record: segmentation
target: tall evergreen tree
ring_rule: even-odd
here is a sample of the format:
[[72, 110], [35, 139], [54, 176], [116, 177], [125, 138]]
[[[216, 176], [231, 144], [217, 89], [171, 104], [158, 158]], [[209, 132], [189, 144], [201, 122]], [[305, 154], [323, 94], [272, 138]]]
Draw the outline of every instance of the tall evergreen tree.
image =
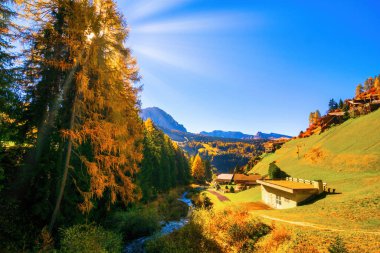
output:
[[[112, 0], [96, 1], [85, 1], [58, 0], [48, 1], [36, 0], [27, 3], [26, 9], [36, 22], [35, 29], [29, 34], [33, 42], [29, 52], [28, 73], [32, 84], [28, 91], [31, 117], [36, 119], [30, 127], [38, 129], [37, 133], [36, 150], [32, 164], [38, 164], [46, 154], [56, 153], [58, 158], [52, 161], [57, 169], [56, 176], [60, 177], [59, 183], [60, 187], [55, 198], [55, 206], [50, 225], [51, 229], [57, 217], [66, 186], [70, 167], [72, 167], [71, 178], [83, 201], [79, 206], [82, 212], [89, 212], [97, 199], [106, 197], [110, 205], [118, 199], [125, 204], [135, 199], [135, 185], [132, 179], [138, 170], [138, 165], [142, 158], [140, 140], [142, 136], [142, 126], [138, 115], [139, 109], [137, 96], [138, 90], [132, 85], [138, 78], [136, 64], [129, 51], [124, 45], [128, 33], [122, 16], [117, 12], [115, 4]], [[81, 178], [83, 171], [87, 176]]]
[[210, 182], [212, 179], [212, 168], [211, 163], [209, 159], [205, 159], [203, 162], [203, 164], [205, 172], [205, 180]]
[[151, 119], [148, 119], [144, 124], [145, 128], [144, 132], [143, 151], [144, 157], [141, 163], [141, 169], [138, 175], [138, 182], [143, 194], [144, 201], [155, 197], [158, 192], [164, 192], [179, 185], [186, 185], [189, 181], [190, 175], [188, 161], [184, 153], [177, 144], [171, 141], [169, 137], [162, 132], [162, 131], [155, 127]]
[[12, 1], [4, 1], [0, 1], [0, 146], [3, 141], [15, 141], [17, 137], [16, 134], [17, 134], [16, 130], [18, 126], [18, 118], [20, 114], [20, 100], [17, 91], [15, 76], [14, 64], [15, 56], [9, 51], [13, 48], [12, 43], [14, 36], [11, 29], [16, 28], [11, 19], [16, 15], [9, 7]]
[[328, 107], [329, 105], [329, 111], [334, 111], [334, 110], [338, 109], [338, 105], [334, 99], [331, 99], [329, 102]]
[[344, 105], [344, 103], [342, 99], [340, 99], [339, 102], [338, 107], [339, 109], [343, 109]]

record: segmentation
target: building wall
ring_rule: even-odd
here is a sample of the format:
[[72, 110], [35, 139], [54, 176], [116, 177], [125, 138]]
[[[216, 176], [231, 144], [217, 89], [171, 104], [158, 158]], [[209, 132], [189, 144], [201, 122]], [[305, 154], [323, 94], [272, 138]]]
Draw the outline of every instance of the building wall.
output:
[[265, 203], [273, 208], [280, 209], [284, 209], [296, 207], [298, 203], [308, 198], [312, 195], [311, 193], [301, 192], [294, 193], [294, 194], [286, 192], [266, 186], [262, 185], [261, 184], [262, 198], [262, 199]]
[[217, 179], [216, 182], [220, 184], [228, 184], [232, 181], [231, 180], [221, 179]]

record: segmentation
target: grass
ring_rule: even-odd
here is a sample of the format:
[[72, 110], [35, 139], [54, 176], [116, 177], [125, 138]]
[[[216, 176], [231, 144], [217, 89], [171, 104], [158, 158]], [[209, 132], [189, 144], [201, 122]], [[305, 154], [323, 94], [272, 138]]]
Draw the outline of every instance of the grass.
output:
[[[336, 189], [339, 194], [328, 195], [312, 204], [301, 206], [296, 208], [281, 210], [260, 210], [251, 212], [253, 216], [266, 215], [286, 220], [313, 223], [323, 227], [341, 229], [345, 231], [330, 231], [298, 226], [283, 223], [292, 233], [291, 243], [297, 243], [301, 240], [307, 247], [314, 248], [319, 252], [327, 252], [327, 247], [337, 236], [341, 237], [346, 244], [350, 252], [379, 252], [380, 244], [380, 235], [363, 232], [378, 232], [380, 225], [380, 190], [379, 186], [380, 178], [380, 110], [368, 115], [349, 120], [341, 125], [336, 126], [321, 134], [302, 139], [296, 139], [287, 143], [273, 154], [268, 154], [250, 171], [264, 175], [268, 173], [269, 164], [275, 160], [279, 167], [293, 177], [312, 180], [321, 179], [328, 184], [328, 187]], [[241, 205], [247, 202], [254, 202], [261, 199], [261, 189], [257, 187], [244, 192], [223, 194], [232, 201], [220, 203], [215, 196], [208, 194], [216, 207], [221, 208], [231, 205]], [[268, 224], [273, 221], [267, 220]], [[301, 248], [299, 252], [303, 252]]]
[[243, 203], [247, 203], [260, 201], [261, 199], [261, 192], [260, 187], [257, 186], [250, 189], [243, 191], [235, 193], [223, 193], [220, 191], [217, 192], [224, 196], [225, 196], [231, 200], [232, 201], [227, 201], [223, 202], [219, 201], [217, 197], [209, 192], [205, 191], [204, 192], [210, 199], [215, 209], [221, 209], [232, 206], [239, 205]]
[[257, 186], [250, 189], [236, 193], [225, 193], [224, 195], [228, 198], [234, 203], [253, 202], [262, 200], [261, 199], [261, 191], [259, 186]]
[[[380, 195], [378, 183], [380, 179], [380, 110], [356, 119], [352, 119], [321, 134], [302, 139], [291, 140], [273, 154], [267, 156], [251, 171], [266, 175], [270, 162], [275, 161], [280, 168], [292, 176], [305, 179], [321, 179], [341, 194], [331, 195], [313, 204], [286, 210], [274, 210], [270, 213], [279, 218], [310, 222], [342, 228], [363, 229], [374, 230], [378, 229], [380, 221]], [[297, 149], [301, 151], [298, 159]]]

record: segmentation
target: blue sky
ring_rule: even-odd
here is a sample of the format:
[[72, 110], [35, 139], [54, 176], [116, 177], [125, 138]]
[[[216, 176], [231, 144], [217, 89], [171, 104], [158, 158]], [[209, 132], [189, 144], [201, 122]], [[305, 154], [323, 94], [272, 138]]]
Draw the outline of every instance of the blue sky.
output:
[[309, 113], [318, 109], [322, 112], [326, 112], [329, 99], [350, 98], [354, 95], [355, 86], [370, 76], [380, 74], [380, 34], [378, 30], [380, 23], [380, 1], [320, 0], [309, 1], [235, 0], [119, 0], [119, 8], [125, 16], [130, 29], [130, 37], [127, 43], [138, 61], [144, 87], [141, 97], [143, 107], [157, 106], [165, 110], [192, 132], [209, 131], [218, 129], [243, 132], [253, 134], [258, 131], [273, 132], [296, 135], [307, 127]]

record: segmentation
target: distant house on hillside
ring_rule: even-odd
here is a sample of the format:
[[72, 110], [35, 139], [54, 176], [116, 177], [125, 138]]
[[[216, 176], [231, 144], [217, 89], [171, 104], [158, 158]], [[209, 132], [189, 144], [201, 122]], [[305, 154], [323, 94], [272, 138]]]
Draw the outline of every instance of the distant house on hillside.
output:
[[277, 138], [279, 139], [274, 139], [267, 142], [263, 144], [265, 151], [265, 153], [271, 153], [275, 151], [277, 149], [281, 147], [284, 143], [288, 142], [291, 138]]
[[228, 184], [232, 182], [234, 182], [235, 184], [246, 185], [244, 186], [258, 185], [257, 180], [262, 179], [262, 176], [257, 174], [248, 175], [242, 174], [221, 174], [217, 176], [216, 181], [217, 183], [222, 184]]
[[369, 93], [367, 94], [365, 93], [351, 100], [347, 100], [346, 103], [348, 104], [349, 108], [350, 115], [354, 117], [356, 116], [363, 115], [367, 114], [380, 108], [380, 94], [378, 93]]
[[246, 175], [242, 174], [235, 174], [233, 178], [233, 182], [234, 180], [235, 184], [239, 184], [248, 186], [252, 185], [256, 185], [258, 184], [257, 181], [258, 180], [262, 179], [262, 176], [257, 174]]
[[264, 146], [263, 144], [265, 151], [265, 153], [271, 153], [275, 151], [275, 148], [273, 143], [271, 142], [266, 142], [265, 144], [264, 142]]
[[327, 113], [327, 115], [321, 117], [315, 122], [317, 123], [312, 124], [307, 128], [305, 132], [303, 132], [298, 136], [301, 138], [305, 138], [315, 134], [319, 134], [328, 129], [331, 125], [336, 124], [340, 124], [344, 122], [345, 120], [344, 118], [345, 112], [338, 109], [338, 110]]
[[216, 182], [220, 184], [227, 184], [231, 182], [233, 177], [233, 174], [219, 174], [216, 179]]
[[309, 199], [320, 194], [324, 191], [324, 185], [321, 180], [315, 181], [303, 180], [291, 178], [287, 178], [287, 180], [260, 180], [256, 181], [261, 184], [262, 200], [268, 205], [274, 208], [279, 209], [283, 209], [295, 207], [304, 201]]

